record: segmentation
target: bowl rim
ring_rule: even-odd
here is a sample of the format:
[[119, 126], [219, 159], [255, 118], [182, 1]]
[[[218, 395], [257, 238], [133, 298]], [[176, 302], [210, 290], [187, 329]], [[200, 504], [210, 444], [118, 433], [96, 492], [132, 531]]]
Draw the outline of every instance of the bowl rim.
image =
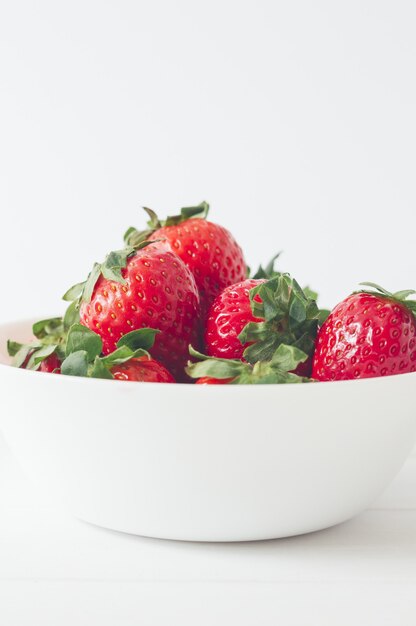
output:
[[[273, 388], [285, 389], [292, 388], [298, 389], [302, 388], [305, 389], [316, 388], [317, 384], [321, 387], [322, 383], [326, 386], [342, 385], [344, 386], [362, 384], [380, 384], [381, 379], [386, 384], [394, 384], [390, 381], [395, 380], [399, 377], [414, 378], [416, 383], [416, 372], [410, 372], [400, 373], [383, 377], [380, 376], [357, 379], [352, 379], [328, 381], [312, 381], [311, 383], [299, 384], [286, 384], [228, 385], [220, 384], [202, 385], [198, 385], [190, 383], [174, 383], [174, 387], [180, 386], [182, 388], [193, 388], [205, 390], [197, 393], [205, 393], [209, 390], [215, 389], [217, 393], [236, 393], [236, 391], [228, 391], [244, 388], [256, 389]], [[73, 376], [57, 376], [52, 373], [46, 372], [41, 373], [50, 380], [54, 380], [57, 382], [51, 384], [77, 384], [76, 381], [80, 384], [94, 385], [107, 385], [117, 383], [123, 383], [123, 388], [126, 382], [132, 382], [128, 387], [133, 386], [133, 381], [125, 381]], [[28, 376], [39, 375], [38, 371], [24, 369], [15, 367], [11, 364], [5, 363], [0, 360], [0, 372], [7, 370], [12, 370], [19, 376]], [[26, 325], [30, 328], [34, 322], [34, 318], [26, 318], [8, 322], [0, 322], [0, 334], [9, 327]], [[140, 382], [140, 388], [155, 389], [155, 387], [167, 387], [172, 388], [171, 384], [159, 382], [154, 383], [148, 382]], [[38, 319], [50, 319], [40, 317]]]

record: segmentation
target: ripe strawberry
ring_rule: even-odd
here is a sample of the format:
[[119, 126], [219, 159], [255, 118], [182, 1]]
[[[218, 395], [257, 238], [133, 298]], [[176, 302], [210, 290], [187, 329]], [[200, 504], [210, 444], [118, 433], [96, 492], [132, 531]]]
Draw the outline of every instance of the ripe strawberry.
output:
[[87, 281], [70, 289], [63, 298], [68, 300], [78, 298], [80, 302], [80, 323], [98, 334], [103, 341], [103, 353], [108, 354], [115, 350], [117, 342], [128, 332], [145, 327], [153, 328], [161, 331], [150, 351], [152, 356], [168, 368], [178, 380], [185, 380], [185, 375], [183, 369], [187, 360], [189, 343], [196, 342], [199, 322], [199, 296], [193, 275], [183, 262], [164, 245], [157, 243], [142, 243], [135, 247], [131, 246], [121, 251], [110, 253], [102, 265], [96, 263]]
[[149, 328], [141, 328], [123, 335], [112, 352], [103, 356], [103, 340], [98, 334], [79, 323], [74, 323], [68, 332], [65, 350], [65, 357], [62, 363], [60, 372], [64, 375], [79, 376], [94, 378], [114, 379], [124, 381], [147, 382], [164, 382], [171, 383], [176, 381], [169, 371], [159, 362], [151, 358], [148, 350], [153, 348], [156, 335], [161, 331]]
[[[319, 313], [315, 300], [307, 296], [295, 281], [286, 274], [276, 273], [275, 277], [267, 281], [263, 279], [249, 279], [226, 288], [215, 299], [208, 313], [204, 340], [206, 352], [210, 357], [233, 359], [244, 359], [251, 363], [270, 360], [273, 354], [280, 344], [292, 345], [302, 350], [310, 357], [313, 352]], [[311, 368], [311, 358], [297, 366], [296, 373], [301, 376], [309, 376]]]
[[319, 331], [313, 363], [312, 378], [323, 381], [375, 377], [416, 371], [416, 302], [405, 300], [409, 295], [416, 292], [410, 290], [402, 291], [392, 294], [372, 283], [361, 283], [372, 288], [376, 291], [364, 291], [352, 294], [335, 307]]
[[[245, 326], [250, 322], [255, 323], [263, 320], [253, 316], [250, 299], [250, 290], [267, 281], [260, 279], [248, 279], [227, 287], [216, 297], [208, 312], [204, 340], [206, 352], [209, 356], [220, 358], [242, 359], [245, 347], [241, 342], [239, 336]], [[256, 301], [260, 301], [258, 295]]]
[[161, 239], [166, 240], [172, 251], [180, 257], [193, 273], [201, 297], [201, 308], [203, 316], [218, 293], [227, 286], [243, 280], [247, 275], [247, 269], [242, 250], [228, 230], [205, 219], [209, 209], [208, 204], [204, 202], [197, 207], [182, 208], [180, 216], [168, 217], [164, 222], [160, 221], [154, 212], [149, 209], [145, 209], [150, 217], [149, 230], [140, 232], [133, 228], [129, 229], [125, 236], [126, 243], [131, 245], [145, 238], [152, 241]]
[[61, 362], [57, 355], [54, 353], [41, 362], [39, 369], [39, 371], [49, 373], [56, 373], [60, 374], [60, 368]]
[[115, 366], [110, 369], [114, 379], [123, 381], [146, 382], [174, 383], [175, 380], [168, 370], [159, 362], [146, 356], [143, 356]]

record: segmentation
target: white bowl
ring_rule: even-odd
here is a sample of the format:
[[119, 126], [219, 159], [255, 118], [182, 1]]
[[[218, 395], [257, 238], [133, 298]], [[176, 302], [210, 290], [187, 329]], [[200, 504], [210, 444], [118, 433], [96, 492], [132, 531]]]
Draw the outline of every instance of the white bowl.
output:
[[[232, 541], [277, 538], [321, 529], [345, 521], [366, 508], [396, 475], [416, 440], [416, 373], [364, 380], [298, 385], [234, 386], [203, 386], [136, 383], [68, 377], [27, 371], [1, 364], [0, 369], [1, 427], [6, 439], [30, 477], [46, 485], [51, 495], [61, 499], [77, 518], [105, 527], [151, 537], [208, 541]], [[30, 322], [0, 326], [0, 361], [8, 363], [5, 346], [7, 337], [23, 340], [30, 338]]]

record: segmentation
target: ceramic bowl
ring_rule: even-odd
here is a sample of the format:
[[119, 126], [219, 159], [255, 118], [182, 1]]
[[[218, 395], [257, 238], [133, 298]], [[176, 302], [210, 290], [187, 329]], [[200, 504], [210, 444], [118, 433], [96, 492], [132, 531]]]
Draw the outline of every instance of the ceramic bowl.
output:
[[152, 537], [206, 541], [234, 541], [276, 538], [318, 530], [345, 521], [369, 506], [397, 473], [416, 441], [416, 373], [362, 380], [295, 385], [211, 386], [135, 383], [60, 376], [17, 369], [9, 366], [5, 348], [7, 338], [29, 340], [31, 324], [27, 322], [0, 326], [0, 387], [1, 409], [0, 429], [28, 475], [48, 489], [50, 496], [62, 501], [77, 518], [108, 528]]

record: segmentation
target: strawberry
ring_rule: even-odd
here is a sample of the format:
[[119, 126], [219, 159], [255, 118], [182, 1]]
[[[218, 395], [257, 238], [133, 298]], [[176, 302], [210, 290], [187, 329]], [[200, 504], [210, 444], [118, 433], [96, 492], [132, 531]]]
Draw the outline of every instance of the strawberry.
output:
[[[103, 342], [99, 335], [75, 321], [65, 333], [63, 318], [54, 318], [49, 320], [43, 320], [34, 324], [33, 331], [38, 340], [25, 345], [10, 341], [8, 343], [9, 354], [14, 356], [14, 366], [51, 373], [113, 379], [125, 381], [158, 382], [174, 383], [175, 379], [163, 365], [150, 357], [148, 350], [153, 347], [157, 329], [143, 328], [124, 335], [118, 342], [114, 351], [106, 356], [102, 356]], [[51, 343], [51, 341], [59, 341], [58, 345]]]
[[[146, 382], [151, 382], [174, 383], [175, 379], [162, 364], [148, 356], [142, 356], [140, 357], [131, 359], [125, 362], [110, 368], [109, 371], [114, 379], [123, 381]], [[39, 371], [43, 372], [61, 374], [60, 363], [56, 355], [52, 355], [43, 361], [42, 360]]]
[[372, 283], [361, 283], [373, 289], [354, 293], [337, 305], [333, 310], [319, 331], [313, 363], [312, 378], [323, 381], [376, 377], [416, 371], [416, 302], [405, 300], [409, 295], [416, 292], [411, 290], [401, 291], [393, 294]]
[[127, 332], [146, 327], [154, 328], [161, 331], [150, 351], [152, 356], [159, 361], [171, 371], [177, 380], [185, 380], [184, 367], [187, 360], [189, 343], [197, 342], [199, 319], [199, 296], [193, 275], [183, 262], [163, 244], [145, 242], [119, 251], [110, 253], [102, 265], [96, 263], [86, 282], [76, 285], [65, 294], [64, 299], [78, 301], [80, 308], [80, 323], [100, 336], [103, 343], [103, 353], [107, 355], [114, 351], [118, 342]]
[[145, 209], [150, 217], [149, 230], [140, 232], [133, 228], [129, 229], [125, 235], [125, 240], [128, 245], [132, 245], [145, 239], [152, 240], [164, 239], [174, 253], [181, 258], [193, 274], [200, 294], [202, 315], [204, 317], [207, 310], [217, 294], [227, 286], [243, 280], [247, 275], [247, 269], [242, 250], [228, 230], [217, 224], [205, 220], [210, 206], [204, 201], [199, 206], [182, 208], [180, 215], [168, 218], [162, 222], [151, 209]]
[[143, 356], [138, 358], [130, 360], [122, 364], [114, 366], [110, 370], [114, 379], [124, 381], [147, 382], [174, 383], [176, 381], [167, 369], [157, 361], [145, 356]]
[[[216, 297], [209, 310], [206, 322], [204, 341], [206, 351], [209, 356], [220, 358], [242, 359], [245, 347], [240, 341], [239, 336], [245, 326], [249, 323], [262, 322], [261, 318], [254, 317], [251, 307], [250, 296], [250, 290], [267, 281], [260, 279], [247, 279], [243, 281], [227, 287]], [[257, 295], [257, 302], [261, 301]]]
[[[280, 344], [292, 345], [305, 352], [308, 357], [312, 356], [317, 329], [319, 313], [315, 300], [304, 293], [296, 281], [287, 274], [276, 273], [275, 277], [267, 281], [263, 279], [249, 279], [228, 287], [217, 296], [208, 313], [204, 340], [207, 354], [213, 358], [244, 359], [253, 364], [259, 361], [268, 361]], [[310, 375], [311, 357], [305, 363], [301, 363], [296, 373], [302, 376]]]
[[41, 362], [39, 369], [39, 371], [49, 373], [60, 373], [60, 368], [61, 362], [57, 355], [54, 353], [48, 357]]
[[151, 357], [148, 351], [154, 346], [155, 338], [159, 331], [149, 328], [143, 328], [127, 333], [118, 341], [114, 351], [103, 356], [103, 342], [101, 336], [79, 323], [74, 323], [68, 333], [65, 351], [66, 356], [61, 365], [61, 370], [62, 375], [83, 376], [94, 378], [114, 379], [124, 381], [147, 382], [163, 382], [172, 383], [176, 381], [169, 371], [159, 362]]

